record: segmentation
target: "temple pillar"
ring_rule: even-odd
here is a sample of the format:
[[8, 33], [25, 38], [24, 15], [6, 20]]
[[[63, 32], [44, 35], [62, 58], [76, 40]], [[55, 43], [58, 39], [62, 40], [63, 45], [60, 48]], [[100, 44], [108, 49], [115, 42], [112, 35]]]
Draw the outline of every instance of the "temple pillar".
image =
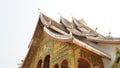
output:
[[75, 58], [74, 51], [75, 50], [71, 49], [68, 51], [69, 55], [70, 63], [69, 63], [71, 66], [71, 68], [75, 68], [75, 64], [74, 61], [75, 63]]

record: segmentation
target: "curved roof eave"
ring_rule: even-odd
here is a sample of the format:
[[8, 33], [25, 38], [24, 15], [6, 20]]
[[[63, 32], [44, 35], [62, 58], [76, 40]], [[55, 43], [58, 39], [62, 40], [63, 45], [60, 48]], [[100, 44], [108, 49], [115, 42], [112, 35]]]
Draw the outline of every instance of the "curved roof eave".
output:
[[50, 36], [55, 39], [63, 42], [69, 42], [75, 44], [88, 50], [102, 57], [109, 59], [111, 59], [111, 57], [107, 54], [106, 54], [103, 52], [85, 43], [69, 35], [69, 36], [59, 34], [55, 33], [48, 28], [46, 27], [44, 27], [44, 31]]
[[71, 42], [73, 39], [73, 37], [69, 35], [64, 35], [53, 32], [53, 31], [46, 27], [44, 27], [44, 31], [50, 36], [53, 38], [63, 42]]
[[[44, 26], [44, 31], [53, 38], [59, 40], [60, 41], [64, 41], [72, 43], [82, 47], [100, 56], [108, 59], [111, 59], [111, 57], [107, 54], [89, 45], [77, 39], [72, 36], [71, 38], [70, 35], [64, 31], [56, 27], [51, 24], [50, 23], [49, 27], [43, 24]], [[61, 34], [56, 34], [50, 30], [48, 29], [51, 29], [58, 32], [59, 33]], [[43, 23], [44, 23], [44, 21], [40, 21]], [[50, 21], [45, 21], [48, 22]], [[44, 18], [44, 20], [45, 20], [45, 19]], [[61, 36], [61, 37], [60, 38], [60, 36]]]

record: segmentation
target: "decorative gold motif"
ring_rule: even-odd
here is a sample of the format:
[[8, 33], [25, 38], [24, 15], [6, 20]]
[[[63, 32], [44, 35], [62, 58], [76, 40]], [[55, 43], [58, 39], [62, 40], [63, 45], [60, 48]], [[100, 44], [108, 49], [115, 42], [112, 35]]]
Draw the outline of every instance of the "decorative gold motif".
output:
[[94, 64], [98, 64], [101, 65], [101, 68], [104, 68], [102, 62], [101, 57], [99, 57], [99, 56], [95, 54], [80, 47], [70, 43], [63, 42], [57, 41], [53, 39], [48, 35], [44, 32], [38, 37], [40, 38], [36, 37], [34, 39], [32, 45], [34, 45], [36, 46], [32, 46], [31, 51], [30, 49], [30, 54], [28, 58], [28, 64], [26, 64], [26, 68], [35, 68], [39, 65], [37, 65], [40, 59], [43, 61], [42, 64], [42, 65], [44, 64], [44, 60], [47, 55], [51, 56], [50, 57], [50, 67], [48, 68], [53, 68], [53, 66], [57, 63], [59, 66], [60, 67], [63, 60], [67, 60], [68, 62], [68, 66], [71, 68], [77, 68], [78, 61], [78, 57], [79, 59], [80, 57], [85, 59], [88, 60], [91, 65], [91, 68], [92, 68]]

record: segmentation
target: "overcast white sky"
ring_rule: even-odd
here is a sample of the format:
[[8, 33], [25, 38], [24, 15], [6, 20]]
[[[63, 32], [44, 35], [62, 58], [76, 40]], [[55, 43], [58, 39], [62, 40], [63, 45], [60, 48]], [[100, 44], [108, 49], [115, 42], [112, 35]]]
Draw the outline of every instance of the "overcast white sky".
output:
[[120, 37], [120, 24], [119, 26], [120, 20], [120, 1], [118, 0], [0, 0], [0, 67], [3, 68], [17, 68], [17, 64], [19, 63], [22, 58], [23, 60], [26, 55], [28, 48], [27, 48], [33, 34], [39, 15], [38, 7], [39, 8], [40, 8], [43, 13], [57, 21], [59, 21], [59, 12], [66, 18], [71, 21], [71, 14], [78, 19], [79, 19], [83, 18], [91, 28], [96, 29], [94, 28], [98, 27], [98, 32], [104, 35], [108, 35], [108, 32], [111, 31], [112, 33], [111, 35], [115, 37]]

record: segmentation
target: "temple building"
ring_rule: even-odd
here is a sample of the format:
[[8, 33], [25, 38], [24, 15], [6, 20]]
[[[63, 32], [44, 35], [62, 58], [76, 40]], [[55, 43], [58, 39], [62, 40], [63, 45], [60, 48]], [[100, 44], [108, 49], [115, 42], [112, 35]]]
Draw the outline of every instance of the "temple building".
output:
[[22, 68], [120, 68], [120, 38], [116, 38], [109, 36], [104, 36], [98, 33], [87, 25], [83, 19], [79, 20], [75, 19], [77, 18], [72, 17], [72, 22], [69, 21], [62, 16], [60, 16], [60, 22], [57, 22], [52, 19], [44, 14], [42, 13], [40, 13], [39, 19], [33, 36], [29, 45], [29, 50], [25, 58], [21, 67]]

